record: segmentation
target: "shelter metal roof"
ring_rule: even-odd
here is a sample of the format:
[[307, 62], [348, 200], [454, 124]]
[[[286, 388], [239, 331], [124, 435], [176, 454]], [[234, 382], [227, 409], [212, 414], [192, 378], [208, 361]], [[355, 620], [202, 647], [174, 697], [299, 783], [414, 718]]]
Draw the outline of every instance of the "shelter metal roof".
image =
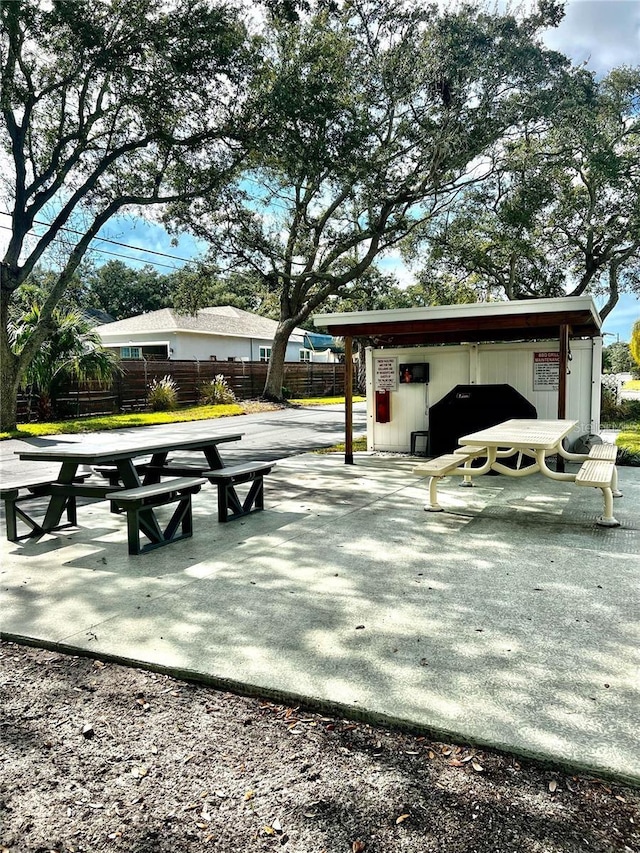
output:
[[325, 328], [334, 336], [371, 338], [376, 346], [420, 345], [444, 343], [558, 339], [561, 326], [568, 326], [570, 337], [600, 337], [602, 321], [591, 297], [563, 297], [559, 298], [500, 302], [492, 302], [405, 309], [398, 309], [316, 315], [313, 319], [316, 326]]

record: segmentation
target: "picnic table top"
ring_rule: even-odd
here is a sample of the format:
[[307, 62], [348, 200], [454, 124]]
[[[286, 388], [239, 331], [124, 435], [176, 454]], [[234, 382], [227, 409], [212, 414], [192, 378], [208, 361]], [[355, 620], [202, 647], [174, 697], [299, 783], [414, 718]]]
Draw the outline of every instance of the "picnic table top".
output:
[[548, 450], [555, 448], [562, 440], [576, 425], [578, 421], [569, 419], [549, 420], [533, 419], [511, 419], [491, 427], [460, 437], [459, 442], [465, 445], [488, 447], [505, 447], [517, 449], [534, 448]]
[[222, 443], [241, 440], [243, 433], [225, 434], [212, 434], [205, 437], [177, 433], [171, 437], [164, 436], [155, 438], [148, 436], [146, 438], [120, 435], [112, 440], [107, 440], [103, 437], [98, 441], [94, 439], [86, 441], [61, 442], [46, 446], [16, 451], [21, 460], [35, 460], [55, 462], [74, 462], [91, 465], [112, 462], [122, 459], [129, 459], [137, 456], [183, 450], [200, 450]]

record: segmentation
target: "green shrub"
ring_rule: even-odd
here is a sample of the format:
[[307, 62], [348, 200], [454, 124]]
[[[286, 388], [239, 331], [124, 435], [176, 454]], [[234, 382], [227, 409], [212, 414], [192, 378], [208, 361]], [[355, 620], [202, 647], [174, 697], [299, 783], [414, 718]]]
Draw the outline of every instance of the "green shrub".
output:
[[212, 405], [227, 404], [235, 402], [236, 398], [226, 379], [223, 374], [217, 374], [214, 379], [200, 385], [198, 389], [201, 403], [205, 405]]
[[147, 397], [147, 402], [152, 411], [170, 411], [176, 409], [178, 404], [177, 389], [177, 384], [169, 375], [165, 375], [161, 380], [153, 380], [150, 385]]

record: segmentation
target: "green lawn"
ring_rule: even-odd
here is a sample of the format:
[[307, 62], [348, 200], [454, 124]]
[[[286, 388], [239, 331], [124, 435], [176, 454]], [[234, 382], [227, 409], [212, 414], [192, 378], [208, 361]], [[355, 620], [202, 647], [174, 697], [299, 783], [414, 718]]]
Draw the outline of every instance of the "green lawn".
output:
[[[203, 406], [195, 406], [168, 412], [141, 412], [90, 417], [54, 422], [19, 424], [17, 431], [0, 433], [0, 440], [12, 438], [61, 434], [89, 433], [97, 431], [161, 424], [185, 422], [232, 416], [237, 416], [256, 411], [272, 410], [280, 407], [273, 404], [257, 402], [248, 402], [223, 405]], [[289, 400], [290, 405], [324, 405], [344, 403], [344, 397]], [[353, 400], [364, 400], [360, 397]]]

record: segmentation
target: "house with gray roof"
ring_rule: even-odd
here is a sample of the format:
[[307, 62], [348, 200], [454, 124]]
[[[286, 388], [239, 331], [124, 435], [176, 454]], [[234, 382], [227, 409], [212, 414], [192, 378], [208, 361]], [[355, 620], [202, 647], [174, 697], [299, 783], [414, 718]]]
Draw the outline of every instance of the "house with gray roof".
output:
[[[106, 348], [114, 350], [124, 360], [134, 359], [220, 361], [268, 361], [277, 325], [276, 321], [228, 305], [205, 308], [193, 315], [180, 314], [170, 307], [98, 326], [96, 330]], [[338, 360], [334, 349], [321, 340], [322, 348], [318, 348], [318, 335], [296, 327], [290, 338], [285, 359], [291, 362], [330, 362]]]

